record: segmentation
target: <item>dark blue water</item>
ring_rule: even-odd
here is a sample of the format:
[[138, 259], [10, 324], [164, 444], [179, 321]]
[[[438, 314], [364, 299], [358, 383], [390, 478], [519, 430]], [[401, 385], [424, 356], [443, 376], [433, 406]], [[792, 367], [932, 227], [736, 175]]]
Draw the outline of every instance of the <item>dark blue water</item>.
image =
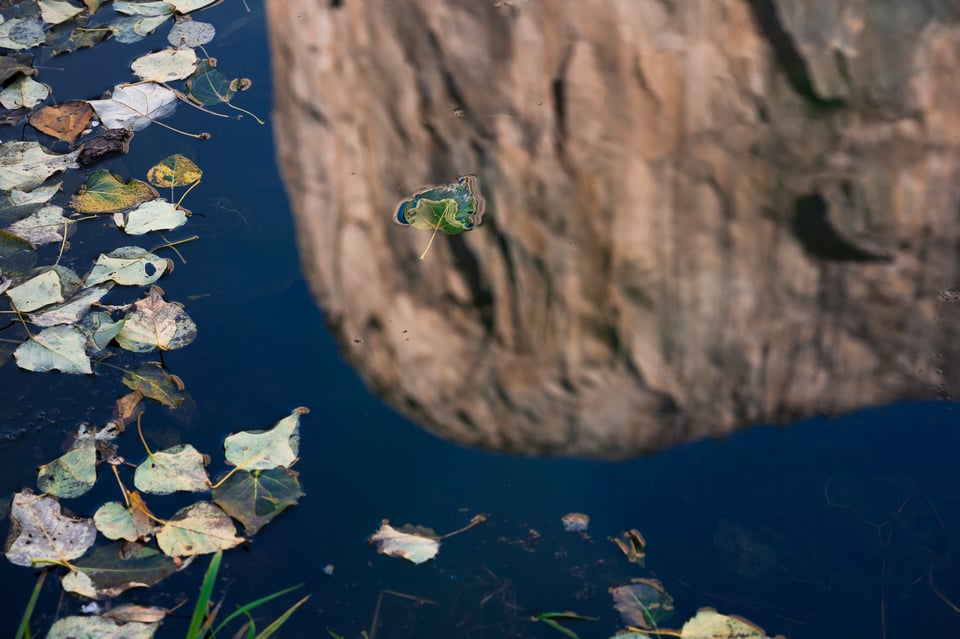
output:
[[[185, 153], [204, 169], [203, 181], [183, 203], [197, 215], [168, 238], [199, 234], [200, 240], [180, 247], [188, 262], [160, 281], [168, 299], [182, 301], [201, 330], [194, 345], [164, 355], [168, 369], [182, 377], [191, 399], [175, 413], [151, 404], [143, 419], [148, 435], [159, 446], [183, 440], [218, 458], [223, 437], [240, 429], [267, 428], [295, 407], [305, 404], [299, 469], [307, 496], [243, 547], [226, 553], [217, 594], [225, 597], [225, 609], [300, 582], [311, 597], [280, 636], [317, 637], [325, 627], [352, 638], [376, 624], [374, 637], [560, 637], [556, 631], [529, 618], [538, 612], [570, 610], [600, 618], [574, 626], [580, 637], [607, 638], [622, 627], [607, 590], [634, 577], [657, 577], [676, 601], [675, 629], [703, 605], [748, 618], [774, 633], [797, 638], [960, 637], [960, 615], [947, 603], [960, 604], [960, 412], [955, 402], [941, 401], [901, 404], [781, 427], [758, 428], [726, 439], [681, 446], [648, 458], [623, 463], [509, 457], [457, 447], [430, 436], [377, 400], [341, 358], [300, 273], [289, 206], [274, 163], [271, 127], [208, 116], [181, 106], [169, 124], [214, 136], [201, 143], [153, 126], [136, 134], [130, 154], [96, 166], [141, 179], [152, 164], [172, 153]], [[0, 495], [35, 484], [35, 466], [59, 456], [78, 422], [104, 423], [123, 391], [116, 370], [100, 368], [96, 377], [25, 373], [9, 361], [1, 368]], [[225, 73], [252, 78], [253, 87], [234, 101], [265, 118], [270, 112], [271, 82], [262, 5], [250, 0], [250, 14], [235, 0], [195, 16], [215, 24], [220, 34], [207, 48]], [[111, 43], [47, 62], [38, 79], [54, 86], [57, 99], [90, 98], [128, 77], [129, 60], [165, 45], [166, 26], [158, 35], [134, 46]], [[477, 512], [489, 515], [486, 524], [445, 541], [437, 559], [420, 566], [380, 555], [364, 542], [383, 520], [429, 526], [441, 533], [461, 527]], [[11, 636], [35, 579], [32, 571], [0, 561], [0, 635]], [[118, 600], [171, 607], [196, 593], [206, 564], [205, 558], [149, 591], [127, 593]], [[85, 222], [64, 262], [82, 272], [99, 251], [130, 243], [107, 223]], [[54, 618], [76, 612], [79, 604], [47, 581], [32, 627], [44, 634]], [[646, 569], [629, 564], [606, 538], [631, 527], [641, 531], [649, 544]], [[85, 516], [120, 493], [110, 481], [101, 481], [91, 493], [66, 505]], [[589, 538], [563, 531], [559, 517], [573, 510], [591, 515]], [[188, 605], [166, 621], [158, 636], [183, 636]], [[121, 452], [137, 463], [142, 455], [133, 432], [120, 438]], [[183, 502], [169, 497], [150, 502], [158, 513], [170, 514]], [[265, 608], [261, 618], [278, 615], [295, 599], [291, 596]], [[77, 172], [64, 178], [67, 194], [86, 178]], [[56, 248], [45, 250], [41, 263], [52, 262]], [[117, 365], [140, 361], [126, 354]], [[8, 128], [4, 140], [22, 134]]]

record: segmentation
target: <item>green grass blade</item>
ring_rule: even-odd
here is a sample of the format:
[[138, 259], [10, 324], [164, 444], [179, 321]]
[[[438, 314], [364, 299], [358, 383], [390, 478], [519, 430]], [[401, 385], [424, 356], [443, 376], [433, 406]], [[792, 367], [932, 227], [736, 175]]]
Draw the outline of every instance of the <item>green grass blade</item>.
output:
[[43, 569], [40, 574], [33, 591], [25, 609], [19, 625], [15, 639], [30, 639], [31, 635], [29, 627], [29, 623], [39, 597], [44, 581], [49, 569]]
[[570, 639], [579, 639], [578, 635], [573, 631], [563, 626], [549, 618], [545, 617], [538, 620], [541, 621], [564, 635]]
[[229, 622], [255, 608], [276, 598], [302, 587], [302, 583], [279, 591], [243, 605], [224, 619], [219, 626], [217, 626], [213, 633], [214, 635], [224, 628]]
[[217, 551], [212, 557], [203, 581], [198, 599], [196, 603], [190, 625], [186, 637], [189, 639], [198, 639], [200, 630], [203, 624], [211, 597], [216, 579], [222, 559], [222, 551]]
[[307, 595], [294, 604], [289, 608], [279, 617], [264, 629], [255, 639], [268, 639], [273, 636], [295, 611], [309, 599], [310, 595]]

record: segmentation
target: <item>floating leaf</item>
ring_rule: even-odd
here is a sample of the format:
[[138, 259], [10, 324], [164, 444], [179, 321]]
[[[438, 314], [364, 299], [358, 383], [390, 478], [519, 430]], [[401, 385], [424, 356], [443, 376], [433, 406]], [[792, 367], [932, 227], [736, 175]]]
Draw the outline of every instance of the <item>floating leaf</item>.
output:
[[96, 482], [96, 463], [97, 459], [95, 441], [91, 436], [78, 441], [70, 451], [51, 462], [39, 467], [38, 480], [38, 487], [45, 493], [62, 498], [69, 498], [78, 497], [86, 493]]
[[114, 413], [114, 419], [118, 421], [124, 427], [130, 424], [143, 410], [142, 402], [144, 398], [142, 394], [138, 391], [134, 391], [122, 397], [115, 402]]
[[33, 567], [36, 563], [68, 561], [82, 556], [95, 542], [96, 530], [91, 519], [71, 517], [63, 513], [59, 501], [53, 497], [35, 495], [31, 490], [25, 490], [14, 494], [10, 509], [11, 529], [6, 544], [5, 555], [10, 562], [20, 566]]
[[92, 306], [98, 302], [112, 287], [113, 283], [106, 283], [94, 287], [82, 289], [62, 304], [45, 307], [39, 311], [29, 315], [29, 320], [32, 324], [43, 327], [67, 324], [74, 324], [87, 314]]
[[90, 360], [85, 351], [85, 338], [76, 326], [53, 326], [35, 335], [19, 346], [14, 353], [18, 366], [23, 369], [40, 372], [54, 370], [59, 370], [65, 373], [86, 374], [92, 373]]
[[712, 608], [701, 608], [696, 615], [685, 623], [681, 630], [680, 637], [684, 639], [767, 639], [765, 632], [753, 623], [739, 617], [722, 615]]
[[77, 168], [76, 159], [79, 152], [75, 151], [66, 154], [58, 155], [49, 152], [37, 142], [29, 141], [11, 141], [0, 144], [0, 190], [18, 189], [27, 190], [39, 185], [54, 173], [68, 169]]
[[125, 386], [133, 390], [138, 391], [144, 396], [158, 401], [171, 408], [177, 408], [181, 406], [184, 400], [183, 394], [184, 384], [178, 376], [169, 374], [158, 362], [146, 362], [135, 371], [126, 371], [122, 380]]
[[656, 579], [635, 579], [632, 583], [610, 589], [615, 608], [620, 614], [622, 620], [628, 625], [644, 629], [654, 629], [674, 613], [674, 603], [672, 597], [664, 590], [663, 585]]
[[62, 183], [59, 182], [55, 184], [39, 187], [26, 191], [18, 189], [14, 189], [10, 191], [9, 196], [10, 201], [16, 205], [24, 205], [35, 204], [39, 205], [46, 204], [59, 190]]
[[155, 120], [171, 115], [176, 107], [176, 93], [170, 89], [152, 82], [145, 82], [127, 86], [119, 85], [114, 87], [110, 98], [106, 99], [89, 101], [104, 126], [108, 128], [123, 128], [135, 131], [145, 128]]
[[134, 60], [131, 65], [131, 69], [141, 80], [161, 83], [185, 79], [193, 73], [197, 65], [197, 56], [193, 49], [189, 48], [181, 49], [168, 48], [161, 51], [147, 54]]
[[269, 470], [234, 473], [212, 491], [212, 500], [231, 516], [244, 524], [246, 535], [253, 535], [288, 507], [297, 504], [303, 494], [297, 472], [284, 468], [276, 468]]
[[147, 16], [152, 17], [161, 16], [165, 16], [169, 17], [176, 9], [171, 3], [163, 1], [142, 1], [134, 2], [118, 0], [113, 3], [113, 7], [116, 12], [127, 15]]
[[425, 187], [403, 201], [398, 205], [394, 219], [398, 224], [419, 229], [439, 230], [450, 235], [470, 230], [479, 224], [485, 209], [485, 199], [480, 195], [478, 181], [474, 175], [463, 175], [455, 182], [444, 185], [434, 185]]
[[41, 23], [36, 20], [28, 18], [15, 18], [0, 24], [0, 47], [16, 50], [27, 49], [43, 43], [46, 38], [46, 34]]
[[170, 611], [159, 607], [151, 606], [150, 607], [133, 604], [122, 604], [102, 613], [100, 617], [109, 618], [124, 623], [134, 621], [146, 623], [160, 622]]
[[38, 3], [43, 21], [46, 23], [55, 25], [65, 22], [82, 13], [84, 9], [81, 7], [77, 7], [64, 0], [38, 0]]
[[131, 504], [128, 508], [118, 502], [109, 502], [102, 505], [94, 514], [93, 519], [98, 530], [108, 539], [115, 540], [138, 541], [153, 535], [159, 528], [150, 517], [137, 492], [129, 492], [128, 496], [136, 496], [135, 500], [131, 499]]
[[102, 42], [112, 34], [111, 30], [100, 28], [95, 28], [91, 29], [74, 29], [69, 32], [69, 36], [66, 39], [58, 41], [52, 48], [52, 55], [56, 56], [74, 52], [80, 49], [95, 46]]
[[220, 0], [168, 0], [175, 8], [178, 13], [185, 14], [204, 8], [213, 4]]
[[42, 107], [32, 114], [29, 119], [31, 125], [41, 132], [66, 142], [73, 144], [88, 127], [95, 113], [93, 109], [88, 102], [80, 100], [71, 100], [58, 105], [51, 105]]
[[584, 533], [588, 528], [590, 519], [589, 516], [581, 513], [571, 512], [560, 518], [565, 531], [570, 532], [577, 532]]
[[[65, 590], [92, 598], [115, 597], [134, 587], [150, 587], [181, 569], [172, 559], [152, 548], [134, 543], [115, 542], [98, 548], [74, 563], [79, 573], [71, 573], [63, 578], [62, 583]], [[80, 581], [73, 578], [74, 574], [86, 578]]]
[[204, 22], [190, 20], [188, 19], [174, 25], [168, 35], [168, 42], [174, 46], [179, 47], [197, 47], [207, 44], [213, 40], [216, 34], [215, 27], [211, 24]]
[[156, 199], [145, 203], [130, 212], [119, 212], [114, 215], [114, 222], [129, 235], [140, 235], [153, 231], [174, 229], [184, 224], [191, 213], [187, 210], [162, 199]]
[[9, 231], [0, 229], [0, 259], [5, 258], [22, 251], [31, 251], [35, 250], [35, 246], [25, 239]]
[[28, 217], [10, 225], [7, 230], [35, 244], [42, 244], [56, 242], [61, 242], [64, 238], [64, 232], [72, 222], [64, 216], [62, 207], [56, 206], [44, 206]]
[[172, 261], [158, 256], [140, 247], [134, 246], [124, 246], [99, 256], [93, 268], [85, 280], [85, 285], [89, 286], [107, 281], [112, 281], [121, 285], [133, 285], [142, 286], [153, 284], [167, 271], [173, 268]]
[[158, 16], [134, 16], [120, 17], [106, 25], [113, 34], [116, 41], [126, 44], [137, 42], [143, 39], [172, 17], [172, 13]]
[[114, 321], [108, 312], [99, 311], [85, 316], [80, 323], [79, 327], [82, 333], [87, 336], [91, 350], [95, 352], [105, 349], [111, 340], [113, 339], [123, 326], [123, 320]]
[[156, 537], [158, 544], [163, 552], [171, 556], [189, 556], [214, 552], [218, 550], [231, 548], [243, 542], [244, 538], [236, 536], [236, 530], [232, 520], [225, 512], [210, 502], [198, 502], [177, 512], [173, 518], [167, 521]]
[[242, 80], [231, 80], [216, 68], [216, 61], [212, 59], [199, 60], [195, 73], [186, 82], [186, 88], [188, 96], [191, 100], [200, 105], [209, 107], [222, 103], [229, 103], [238, 91], [246, 86]]
[[187, 186], [199, 181], [202, 176], [202, 171], [192, 160], [180, 154], [174, 154], [162, 160], [148, 171], [147, 178], [152, 185], [159, 187], [168, 187]]
[[8, 109], [32, 108], [47, 98], [49, 94], [49, 87], [25, 76], [20, 77], [0, 92], [0, 104]]
[[138, 466], [135, 473], [134, 482], [137, 488], [145, 493], [165, 495], [180, 491], [187, 492], [203, 492], [209, 489], [210, 485], [208, 476], [204, 467], [204, 457], [190, 444], [180, 444], [165, 450], [151, 453], [145, 461]]
[[46, 270], [15, 287], [9, 289], [6, 293], [11, 300], [16, 309], [22, 312], [31, 312], [48, 305], [62, 302], [78, 287], [79, 281], [75, 273], [64, 267], [56, 266]]
[[82, 166], [89, 166], [112, 154], [121, 153], [126, 154], [129, 150], [129, 144], [134, 136], [134, 132], [124, 129], [111, 129], [98, 136], [85, 140], [77, 162]]
[[278, 467], [289, 467], [297, 459], [299, 443], [299, 416], [308, 412], [307, 408], [300, 407], [293, 410], [291, 414], [277, 422], [273, 428], [267, 431], [244, 431], [228, 436], [224, 443], [226, 462], [246, 470], [266, 470]]
[[92, 637], [99, 639], [151, 639], [160, 625], [156, 623], [147, 623], [133, 622], [122, 624], [110, 619], [99, 616], [71, 616], [56, 620], [46, 636], [46, 639], [72, 639]]
[[106, 170], [101, 170], [92, 173], [80, 190], [71, 200], [71, 206], [80, 213], [108, 213], [134, 207], [142, 203], [157, 197], [158, 192], [146, 183], [132, 178], [126, 183], [118, 176]]
[[630, 562], [635, 563], [641, 566], [645, 566], [645, 555], [646, 543], [642, 534], [637, 529], [630, 529], [621, 535], [622, 538], [612, 538], [609, 540], [613, 541]]
[[27, 54], [12, 55], [0, 56], [0, 84], [4, 83], [11, 78], [18, 74], [30, 76], [36, 75], [37, 71], [33, 67], [33, 57]]
[[368, 543], [375, 543], [379, 552], [386, 555], [402, 557], [416, 564], [420, 564], [438, 555], [440, 543], [436, 536], [419, 533], [402, 532], [390, 526], [388, 520], [383, 520], [381, 528], [368, 539]]
[[195, 339], [197, 332], [196, 325], [183, 309], [181, 304], [163, 301], [163, 290], [154, 285], [150, 287], [145, 297], [134, 304], [133, 308], [127, 315], [123, 326], [116, 336], [116, 340], [122, 348], [136, 352], [148, 352], [157, 348], [164, 350], [173, 350], [187, 345]]

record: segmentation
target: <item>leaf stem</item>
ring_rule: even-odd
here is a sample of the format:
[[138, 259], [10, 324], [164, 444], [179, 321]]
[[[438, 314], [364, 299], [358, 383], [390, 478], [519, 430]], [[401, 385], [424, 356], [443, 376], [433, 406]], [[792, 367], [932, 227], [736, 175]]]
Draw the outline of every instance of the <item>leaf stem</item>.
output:
[[426, 247], [419, 257], [420, 262], [421, 260], [422, 262], [429, 251], [439, 230], [440, 225], [440, 221], [439, 219], [436, 227]]

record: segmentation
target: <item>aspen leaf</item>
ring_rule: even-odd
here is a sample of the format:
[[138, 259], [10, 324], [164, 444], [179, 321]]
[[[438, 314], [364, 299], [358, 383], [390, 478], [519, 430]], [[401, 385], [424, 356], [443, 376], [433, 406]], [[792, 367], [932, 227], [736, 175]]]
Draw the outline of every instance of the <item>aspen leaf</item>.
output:
[[180, 154], [175, 154], [164, 159], [149, 169], [147, 176], [148, 181], [153, 185], [159, 187], [174, 187], [190, 185], [200, 180], [202, 176], [202, 171], [192, 160]]
[[213, 40], [216, 33], [215, 28], [212, 24], [188, 19], [177, 23], [171, 29], [168, 35], [168, 42], [175, 47], [197, 47], [207, 44]]
[[244, 431], [228, 436], [224, 443], [226, 462], [246, 470], [266, 470], [282, 466], [289, 467], [297, 459], [299, 446], [299, 416], [310, 411], [301, 407], [296, 409], [288, 416], [277, 422], [273, 428], [267, 431]]
[[203, 456], [190, 444], [180, 444], [165, 450], [150, 453], [147, 459], [136, 468], [134, 483], [139, 490], [146, 493], [165, 495], [177, 492], [203, 492], [209, 489], [209, 479], [205, 469]]
[[36, 495], [28, 489], [15, 494], [11, 503], [10, 517], [11, 525], [5, 552], [7, 559], [17, 565], [31, 567], [38, 563], [70, 561], [83, 555], [95, 543], [96, 529], [91, 519], [73, 517], [63, 513], [59, 501], [53, 497]]
[[127, 212], [119, 212], [114, 214], [114, 222], [129, 235], [141, 235], [153, 231], [174, 229], [184, 224], [190, 214], [188, 210], [162, 199], [156, 199], [140, 205], [134, 210]]
[[283, 467], [262, 471], [258, 470], [234, 473], [212, 491], [213, 501], [244, 526], [246, 535], [253, 535], [287, 508], [298, 503], [302, 493], [298, 473]]
[[415, 564], [420, 564], [438, 555], [440, 544], [439, 539], [428, 529], [421, 532], [403, 532], [392, 527], [387, 520], [383, 520], [381, 527], [368, 539], [368, 543], [377, 545], [378, 552], [391, 556], [397, 556], [408, 560]]
[[8, 109], [32, 108], [47, 98], [49, 94], [49, 88], [27, 76], [21, 76], [0, 92], [0, 105]]
[[43, 133], [72, 144], [86, 131], [95, 113], [93, 109], [88, 102], [80, 100], [72, 100], [60, 104], [41, 107], [30, 116], [29, 121], [32, 126]]
[[47, 494], [62, 498], [71, 498], [78, 497], [86, 493], [96, 482], [96, 463], [97, 459], [95, 441], [92, 437], [87, 437], [76, 442], [73, 448], [65, 454], [49, 463], [39, 467], [38, 480], [37, 484], [41, 491]]
[[87, 374], [92, 373], [91, 362], [85, 351], [85, 337], [76, 326], [53, 326], [35, 335], [19, 346], [13, 353], [19, 367], [28, 370], [42, 372], [42, 371], [59, 370], [64, 373]]
[[45, 23], [56, 25], [70, 20], [84, 11], [83, 7], [78, 7], [64, 0], [38, 0], [38, 4], [42, 18]]
[[167, 372], [158, 362], [146, 362], [134, 371], [126, 371], [122, 380], [125, 386], [135, 391], [139, 391], [143, 396], [160, 402], [170, 408], [177, 408], [181, 406], [184, 400], [183, 392], [184, 384], [180, 378]]
[[211, 553], [217, 550], [232, 548], [245, 540], [236, 535], [236, 528], [230, 517], [217, 506], [209, 502], [198, 502], [179, 511], [168, 521], [156, 535], [157, 542], [163, 552], [171, 556], [190, 556]]
[[178, 49], [168, 48], [162, 51], [150, 53], [135, 59], [131, 65], [132, 72], [145, 81], [163, 83], [187, 78], [193, 73], [197, 65], [196, 54], [192, 48]]
[[[115, 597], [132, 588], [152, 586], [181, 569], [171, 558], [152, 548], [136, 543], [114, 542], [97, 548], [74, 563], [78, 573], [69, 573], [61, 581], [65, 590], [95, 599]], [[81, 580], [76, 580], [72, 576], [82, 576]]]
[[180, 304], [164, 301], [162, 289], [154, 285], [150, 287], [145, 297], [136, 302], [126, 316], [122, 327], [115, 338], [122, 348], [136, 352], [148, 352], [157, 348], [164, 350], [173, 350], [187, 345], [195, 339], [197, 332], [196, 325]]
[[111, 619], [100, 616], [85, 615], [65, 617], [54, 622], [45, 639], [72, 639], [92, 637], [99, 639], [151, 639], [159, 627], [159, 623], [147, 623], [133, 622], [121, 624]]
[[105, 128], [123, 128], [135, 131], [145, 128], [155, 120], [170, 116], [176, 108], [176, 94], [170, 89], [153, 82], [145, 82], [128, 86], [118, 85], [113, 88], [110, 98], [89, 101]]
[[158, 193], [147, 183], [131, 178], [126, 184], [120, 177], [105, 170], [101, 170], [92, 173], [80, 190], [71, 200], [71, 206], [79, 213], [110, 213], [134, 207], [142, 203], [157, 197]]
[[124, 246], [99, 256], [93, 268], [85, 280], [85, 285], [89, 286], [107, 281], [111, 281], [121, 285], [131, 285], [144, 286], [155, 283], [166, 271], [171, 270], [173, 266], [171, 261], [160, 257], [140, 247], [134, 246]]
[[0, 144], [0, 190], [20, 189], [28, 190], [38, 186], [54, 173], [77, 167], [76, 160], [78, 151], [60, 155], [51, 153], [38, 143], [31, 141], [9, 141]]

